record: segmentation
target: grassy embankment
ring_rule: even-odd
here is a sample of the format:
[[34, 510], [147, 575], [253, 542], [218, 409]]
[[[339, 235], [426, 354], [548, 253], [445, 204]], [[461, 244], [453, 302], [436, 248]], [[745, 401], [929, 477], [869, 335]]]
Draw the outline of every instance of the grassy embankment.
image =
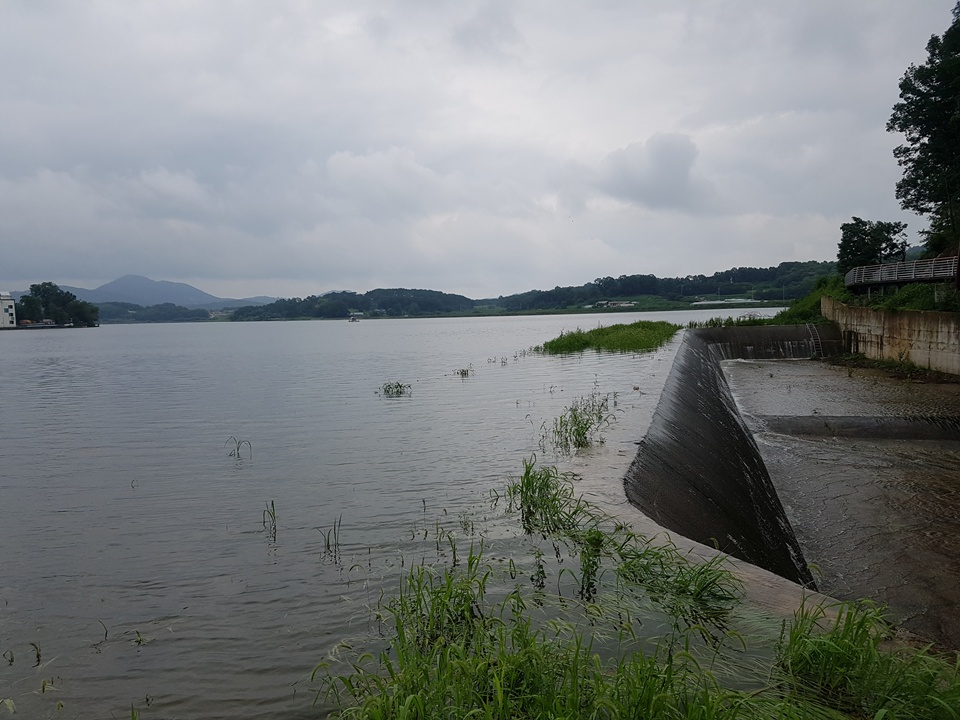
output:
[[691, 327], [734, 325], [783, 325], [827, 322], [820, 313], [820, 299], [825, 295], [851, 306], [867, 307], [877, 310], [894, 311], [927, 311], [960, 312], [960, 294], [952, 287], [942, 284], [918, 283], [885, 292], [880, 291], [867, 295], [849, 293], [840, 275], [822, 277], [817, 281], [813, 290], [807, 295], [792, 302], [790, 306], [771, 318], [717, 318], [706, 322], [690, 323]]
[[396, 597], [381, 600], [373, 612], [382, 634], [366, 639], [374, 651], [362, 652], [344, 644], [313, 672], [321, 684], [318, 698], [335, 704], [343, 718], [548, 718], [779, 719], [868, 720], [960, 718], [960, 664], [927, 651], [891, 645], [893, 633], [880, 610], [867, 601], [831, 607], [801, 606], [789, 621], [763, 617], [742, 603], [740, 583], [719, 558], [707, 560], [682, 553], [670, 543], [635, 533], [576, 494], [575, 477], [530, 461], [502, 493], [493, 493], [486, 524], [500, 527], [496, 533], [461, 520], [453, 530], [436, 525], [437, 562], [415, 564], [403, 578]]
[[[820, 314], [821, 297], [825, 295], [851, 306], [867, 307], [875, 310], [892, 312], [905, 311], [923, 311], [960, 312], [960, 294], [954, 288], [944, 285], [919, 283], [905, 286], [892, 292], [856, 295], [847, 291], [840, 276], [823, 277], [809, 295], [796, 301], [764, 324], [796, 324], [829, 322]], [[958, 382], [956, 376], [923, 368], [908, 361], [870, 359], [861, 354], [849, 354], [828, 358], [830, 363], [851, 368], [866, 368], [881, 371], [896, 378], [929, 382]], [[743, 324], [729, 319], [722, 324]]]

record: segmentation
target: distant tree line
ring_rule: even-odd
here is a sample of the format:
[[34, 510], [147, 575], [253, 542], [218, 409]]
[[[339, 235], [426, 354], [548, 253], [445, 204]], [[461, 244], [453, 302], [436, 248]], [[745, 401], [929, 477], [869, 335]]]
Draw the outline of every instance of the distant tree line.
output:
[[600, 278], [581, 286], [556, 287], [552, 290], [536, 290], [498, 298], [475, 300], [459, 295], [430, 290], [378, 289], [361, 294], [347, 291], [303, 298], [282, 299], [268, 305], [240, 307], [233, 311], [232, 319], [238, 321], [274, 320], [306, 318], [347, 318], [352, 312], [390, 317], [456, 314], [484, 311], [517, 312], [580, 308], [605, 300], [622, 300], [650, 296], [681, 302], [739, 295], [753, 299], [773, 301], [803, 297], [812, 290], [817, 278], [835, 273], [835, 262], [786, 262], [771, 268], [740, 267], [710, 275], [692, 275], [681, 278], [659, 278], [653, 275], [627, 275]]
[[464, 296], [429, 290], [403, 289], [377, 289], [362, 294], [346, 291], [302, 298], [282, 299], [266, 305], [241, 307], [233, 311], [232, 319], [237, 321], [294, 319], [303, 318], [347, 318], [352, 312], [393, 317], [449, 314], [473, 310], [477, 302]]
[[653, 275], [622, 275], [618, 278], [602, 277], [581, 286], [556, 287], [552, 290], [534, 290], [489, 301], [485, 301], [511, 312], [574, 307], [582, 306], [606, 300], [618, 300], [650, 296], [657, 296], [674, 301], [708, 300], [712, 297], [741, 295], [751, 299], [775, 301], [802, 297], [810, 292], [819, 277], [835, 273], [835, 262], [785, 262], [773, 268], [737, 267], [710, 275], [690, 275], [685, 277], [659, 278]]
[[66, 325], [71, 323], [78, 326], [82, 325], [93, 326], [99, 322], [99, 308], [94, 304], [80, 300], [72, 293], [63, 290], [52, 281], [30, 285], [30, 292], [22, 296], [15, 304], [15, 310], [18, 322], [42, 323], [49, 320], [58, 325]]
[[106, 323], [141, 323], [201, 321], [210, 319], [210, 311], [203, 309], [190, 309], [170, 303], [166, 303], [145, 307], [134, 303], [114, 302], [100, 303], [100, 316], [102, 321]]

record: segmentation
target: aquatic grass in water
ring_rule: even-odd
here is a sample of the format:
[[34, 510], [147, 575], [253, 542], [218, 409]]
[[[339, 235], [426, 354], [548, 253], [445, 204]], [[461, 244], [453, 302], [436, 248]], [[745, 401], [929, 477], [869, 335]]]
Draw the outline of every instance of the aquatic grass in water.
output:
[[275, 542], [277, 537], [277, 516], [274, 501], [271, 500], [263, 511], [262, 516], [262, 522], [263, 528], [270, 540]]
[[743, 594], [740, 582], [726, 567], [723, 556], [717, 556], [705, 561], [683, 554], [671, 543], [654, 544], [647, 538], [631, 534], [628, 542], [618, 549], [615, 573], [626, 588], [632, 585], [645, 589], [654, 604], [669, 616], [689, 627], [698, 627], [706, 640], [716, 639], [717, 634], [725, 631], [728, 620]]
[[409, 394], [411, 389], [411, 385], [397, 381], [398, 382], [392, 382], [384, 383], [379, 390], [378, 393], [388, 397], [401, 397]]
[[658, 545], [646, 537], [632, 532], [605, 516], [576, 495], [572, 475], [560, 473], [555, 466], [537, 467], [535, 457], [524, 461], [524, 471], [520, 478], [508, 484], [506, 492], [508, 511], [520, 510], [522, 530], [527, 534], [537, 533], [569, 543], [581, 559], [581, 598], [592, 599], [596, 593], [595, 584], [602, 556], [615, 560], [615, 572], [622, 582], [646, 588], [655, 602], [673, 616], [687, 619], [690, 623], [719, 621], [742, 596], [740, 583], [725, 566], [722, 555], [704, 561], [682, 554], [672, 543], [661, 541]]
[[681, 707], [701, 709], [705, 707], [704, 685], [712, 685], [707, 676], [697, 676], [682, 654], [672, 654], [665, 648], [651, 657], [636, 651], [614, 661], [602, 662], [587, 634], [560, 619], [538, 626], [519, 590], [510, 591], [501, 601], [489, 601], [487, 586], [495, 572], [485, 564], [481, 549], [472, 546], [464, 570], [435, 572], [421, 565], [412, 569], [403, 582], [398, 597], [386, 606], [394, 631], [389, 648], [376, 657], [362, 655], [346, 674], [336, 675], [325, 662], [314, 669], [314, 677], [322, 677], [325, 697], [340, 700], [342, 718], [480, 718], [695, 717], [674, 712]]
[[882, 648], [894, 636], [879, 607], [867, 601], [838, 605], [836, 620], [829, 621], [823, 607], [800, 607], [784, 635], [777, 659], [775, 677], [782, 682], [792, 695], [824, 704], [855, 717], [879, 718], [960, 719], [960, 658], [953, 666], [924, 650]]
[[231, 449], [227, 456], [238, 458], [238, 460], [242, 459], [242, 449], [244, 445], [246, 445], [249, 453], [248, 458], [252, 461], [252, 445], [249, 440], [239, 440], [234, 436], [230, 436], [225, 442], [224, 446], [230, 446]]
[[[375, 612], [393, 628], [385, 648], [376, 655], [361, 652], [347, 668], [332, 659], [318, 665], [312, 677], [321, 681], [319, 696], [338, 702], [342, 718], [652, 718], [709, 720], [713, 718], [861, 720], [957, 718], [960, 688], [958, 667], [923, 651], [882, 649], [890, 631], [880, 612], [869, 605], [843, 604], [832, 627], [822, 607], [802, 608], [784, 630], [775, 652], [754, 668], [747, 683], [736, 657], [746, 641], [734, 633], [707, 633], [703, 627], [736, 611], [741, 588], [720, 557], [704, 562], [629, 531], [577, 496], [571, 476], [524, 460], [524, 474], [507, 486], [507, 516], [519, 512], [524, 538], [553, 541], [558, 562], [562, 562], [558, 541], [580, 558], [579, 601], [545, 593], [557, 568], [546, 563], [541, 548], [534, 546], [529, 586], [515, 561], [486, 555], [483, 544], [471, 544], [463, 564], [414, 565], [402, 580], [398, 595]], [[652, 643], [638, 636], [631, 588], [640, 588], [671, 616], [688, 621]], [[616, 583], [605, 580], [604, 567], [613, 567]], [[576, 575], [573, 568], [563, 568], [556, 581], [566, 574]]]
[[342, 523], [342, 515], [340, 515], [334, 523], [332, 528], [325, 531], [319, 528], [316, 529], [320, 531], [324, 538], [324, 548], [323, 557], [339, 565], [341, 561], [340, 531]]
[[558, 452], [564, 454], [586, 449], [596, 443], [601, 444], [605, 441], [601, 431], [615, 419], [615, 415], [610, 411], [610, 394], [602, 395], [596, 390], [589, 395], [578, 398], [565, 409], [561, 415], [553, 419], [551, 428], [547, 430], [545, 422], [541, 427], [540, 447], [545, 451], [548, 443]]
[[671, 339], [680, 327], [671, 323], [660, 321], [639, 321], [631, 324], [618, 324], [586, 331], [579, 329], [564, 333], [552, 340], [545, 342], [539, 349], [548, 354], [560, 354], [577, 353], [589, 349], [614, 352], [639, 352], [655, 350]]

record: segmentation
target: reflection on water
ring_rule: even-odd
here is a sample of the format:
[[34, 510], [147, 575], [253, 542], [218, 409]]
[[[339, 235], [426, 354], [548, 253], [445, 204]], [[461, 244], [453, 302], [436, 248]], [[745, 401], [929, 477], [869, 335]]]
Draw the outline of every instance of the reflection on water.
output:
[[[484, 511], [488, 496], [538, 448], [541, 427], [577, 397], [593, 390], [618, 393], [618, 423], [609, 432], [609, 451], [628, 456], [669, 365], [662, 354], [547, 357], [522, 352], [566, 329], [594, 327], [600, 316], [483, 319], [133, 326], [41, 333], [9, 332], [0, 336], [0, 360], [9, 371], [3, 387], [0, 463], [0, 620], [0, 697], [13, 697], [23, 717], [53, 715], [60, 701], [73, 717], [121, 716], [132, 704], [159, 717], [285, 717], [316, 714], [303, 677], [341, 638], [362, 632], [383, 581], [392, 587], [401, 564], [430, 553], [415, 528]], [[386, 399], [374, 391], [392, 380], [411, 384], [410, 396]], [[230, 457], [230, 436], [252, 444], [252, 456]], [[264, 508], [271, 502], [276, 510], [276, 538], [264, 532]], [[331, 560], [328, 534], [339, 521], [339, 563]], [[690, 317], [658, 312], [650, 317], [684, 322]], [[601, 318], [605, 324], [638, 319], [632, 314]], [[473, 366], [465, 379], [455, 371]]]

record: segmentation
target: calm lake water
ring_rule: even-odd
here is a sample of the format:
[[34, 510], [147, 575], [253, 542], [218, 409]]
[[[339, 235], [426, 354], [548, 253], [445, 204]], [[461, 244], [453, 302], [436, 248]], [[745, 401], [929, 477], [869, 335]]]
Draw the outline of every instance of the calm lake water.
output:
[[[147, 718], [282, 718], [322, 716], [306, 676], [341, 640], [362, 635], [381, 590], [393, 591], [400, 568], [437, 550], [418, 531], [443, 522], [471, 534], [488, 506], [491, 489], [500, 491], [531, 454], [585, 473], [617, 456], [629, 461], [670, 365], [672, 348], [648, 354], [548, 357], [524, 352], [563, 331], [646, 318], [680, 323], [715, 316], [718, 312], [286, 323], [106, 326], [93, 330], [0, 332], [0, 356], [6, 379], [0, 393], [0, 700], [11, 698], [21, 717], [127, 718], [133, 705]], [[603, 447], [576, 459], [558, 458], [540, 448], [541, 428], [577, 398], [593, 391], [617, 394], [617, 415]], [[408, 397], [386, 398], [375, 392], [386, 382], [410, 383]], [[276, 511], [276, 538], [264, 531], [264, 508], [271, 502]], [[339, 520], [339, 555], [329, 553], [325, 538]], [[244, 442], [240, 459], [230, 456], [230, 436]], [[623, 495], [614, 482], [607, 492]]]

